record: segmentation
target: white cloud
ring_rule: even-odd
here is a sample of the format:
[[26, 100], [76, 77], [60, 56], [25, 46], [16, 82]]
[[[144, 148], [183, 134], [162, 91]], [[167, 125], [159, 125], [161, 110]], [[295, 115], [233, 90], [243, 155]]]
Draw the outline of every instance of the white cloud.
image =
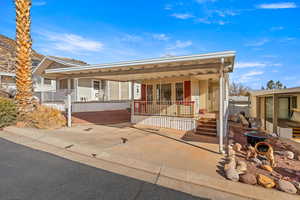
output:
[[285, 28], [282, 26], [277, 26], [275, 27], [271, 27], [270, 31], [271, 30], [272, 31], [276, 31], [283, 30]]
[[207, 19], [208, 18], [199, 18], [195, 21], [197, 22], [205, 24], [211, 24], [224, 25], [228, 23], [222, 20], [215, 21]]
[[244, 83], [247, 82], [253, 81], [254, 79], [256, 80], [258, 79], [253, 77], [258, 76], [264, 74], [264, 72], [262, 71], [258, 71], [254, 70], [252, 71], [247, 72], [249, 73], [244, 73], [240, 76], [239, 77], [238, 82]]
[[185, 41], [177, 40], [174, 45], [171, 46], [167, 48], [168, 50], [181, 49], [186, 48], [192, 45], [193, 44], [192, 41]]
[[33, 1], [32, 4], [34, 6], [43, 6], [47, 4], [46, 1]]
[[193, 18], [194, 16], [192, 14], [188, 13], [175, 13], [170, 16], [177, 18], [178, 19], [186, 20], [185, 19]]
[[282, 66], [282, 64], [280, 63], [275, 63], [259, 62], [237, 62], [236, 67], [237, 68], [245, 68], [260, 67], [270, 67], [274, 66], [272, 67]]
[[43, 32], [39, 32], [39, 35], [43, 37], [45, 40], [49, 42], [49, 48], [50, 48], [58, 50], [72, 52], [89, 51], [94, 52], [99, 51], [103, 49], [103, 43], [93, 40], [85, 38], [79, 35], [67, 33], [44, 32]]
[[235, 11], [231, 10], [214, 10], [213, 12], [217, 14], [217, 15], [221, 17], [234, 16], [239, 14]]
[[152, 37], [157, 40], [164, 41], [166, 41], [170, 39], [170, 37], [165, 34], [153, 34]]
[[141, 37], [141, 36], [129, 34], [126, 34], [120, 38], [121, 41], [128, 42], [138, 42], [144, 39]]
[[291, 8], [295, 8], [298, 6], [293, 2], [278, 2], [280, 3], [276, 3], [262, 4], [258, 5], [257, 8], [262, 9], [284, 9]]
[[269, 39], [265, 38], [263, 39], [247, 43], [246, 46], [250, 46], [255, 47], [262, 46], [270, 41]]

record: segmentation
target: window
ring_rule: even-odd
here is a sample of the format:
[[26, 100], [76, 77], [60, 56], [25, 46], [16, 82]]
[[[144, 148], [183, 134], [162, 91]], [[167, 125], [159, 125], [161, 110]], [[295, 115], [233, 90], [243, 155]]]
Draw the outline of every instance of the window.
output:
[[98, 81], [93, 81], [93, 86], [94, 90], [100, 90], [100, 82]]
[[[59, 89], [68, 89], [68, 79], [62, 79], [60, 80], [59, 81]], [[70, 79], [70, 85], [71, 83], [70, 87], [72, 87], [69, 89], [74, 89], [74, 79]]]
[[157, 89], [156, 87], [157, 93], [157, 100], [158, 102], [167, 103], [171, 102], [171, 84], [160, 84], [162, 85], [157, 85]]
[[147, 100], [148, 102], [152, 102], [153, 100], [153, 87], [154, 86], [150, 85], [145, 86], [147, 87], [147, 94], [146, 92], [147, 96]]
[[62, 89], [67, 89], [68, 88], [67, 84], [68, 86], [68, 82], [67, 79], [61, 79], [63, 80], [59, 80], [59, 88]]
[[175, 84], [176, 94], [176, 101], [183, 101], [183, 97], [184, 93], [183, 88], [183, 83], [177, 83]]
[[101, 90], [105, 91], [106, 87], [106, 81], [105, 80], [101, 80]]
[[51, 79], [44, 78], [44, 84], [49, 85], [51, 85]]

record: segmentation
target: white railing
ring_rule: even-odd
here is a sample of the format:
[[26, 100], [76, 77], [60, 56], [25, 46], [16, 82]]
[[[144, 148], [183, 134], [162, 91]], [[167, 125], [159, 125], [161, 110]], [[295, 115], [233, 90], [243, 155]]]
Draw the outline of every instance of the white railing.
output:
[[134, 101], [134, 110], [133, 108], [134, 115], [151, 115], [162, 116], [183, 117], [194, 117], [195, 102], [193, 101], [166, 101], [162, 102], [148, 101]]

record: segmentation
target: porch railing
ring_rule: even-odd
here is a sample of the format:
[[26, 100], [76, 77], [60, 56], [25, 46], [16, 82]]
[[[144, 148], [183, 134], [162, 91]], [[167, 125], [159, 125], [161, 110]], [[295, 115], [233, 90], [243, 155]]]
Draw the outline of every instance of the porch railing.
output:
[[183, 117], [194, 117], [194, 113], [195, 103], [194, 101], [169, 101], [165, 102], [145, 101], [134, 101], [134, 115], [153, 115], [162, 116]]

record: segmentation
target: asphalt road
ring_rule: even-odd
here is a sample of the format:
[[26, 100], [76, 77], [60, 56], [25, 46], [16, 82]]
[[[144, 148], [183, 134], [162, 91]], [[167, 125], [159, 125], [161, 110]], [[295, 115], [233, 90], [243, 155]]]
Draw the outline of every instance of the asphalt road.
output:
[[45, 152], [38, 151], [1, 139], [0, 140], [0, 200], [97, 200], [117, 200], [121, 199], [140, 200], [144, 199], [163, 200], [172, 200], [183, 199], [187, 200], [202, 199], [207, 199], [193, 196], [156, 185], [131, 178], [81, 164], [52, 155]]

